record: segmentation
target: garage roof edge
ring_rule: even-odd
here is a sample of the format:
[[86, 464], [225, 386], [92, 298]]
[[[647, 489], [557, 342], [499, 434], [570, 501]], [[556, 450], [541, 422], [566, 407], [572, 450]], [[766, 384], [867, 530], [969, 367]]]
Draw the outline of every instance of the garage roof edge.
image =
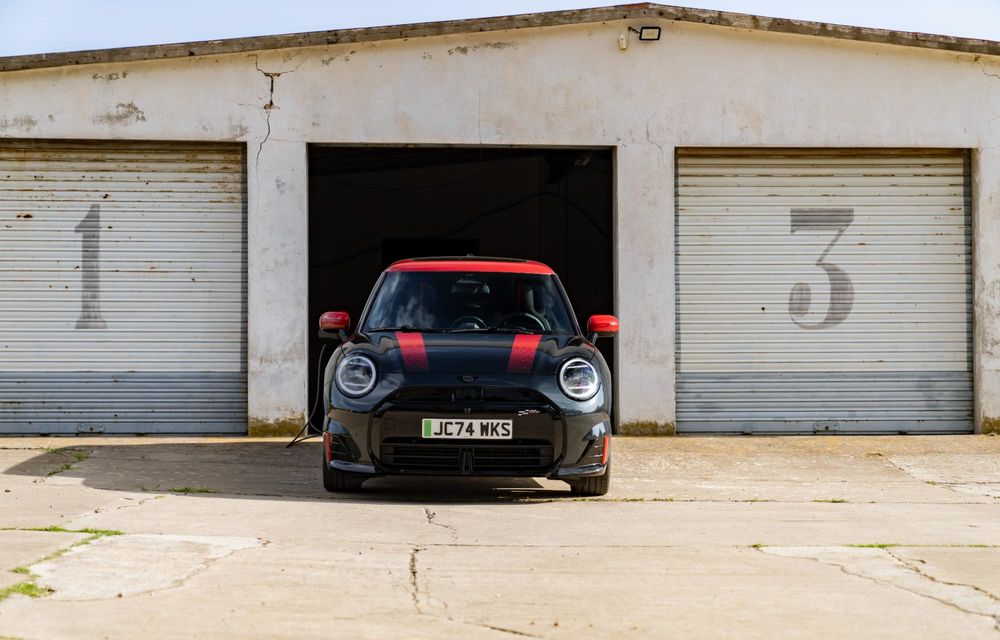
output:
[[995, 56], [1000, 56], [1000, 42], [996, 41], [834, 24], [647, 3], [494, 17], [322, 31], [105, 49], [0, 57], [0, 72], [93, 64], [169, 59], [402, 39], [626, 20], [660, 19], [762, 31], [833, 38]]

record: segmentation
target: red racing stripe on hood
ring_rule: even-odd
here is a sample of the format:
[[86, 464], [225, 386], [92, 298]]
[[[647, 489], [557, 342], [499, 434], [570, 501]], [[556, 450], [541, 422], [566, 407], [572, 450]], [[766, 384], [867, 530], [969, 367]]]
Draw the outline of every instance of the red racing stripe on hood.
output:
[[397, 332], [396, 336], [402, 356], [405, 369], [409, 371], [425, 371], [429, 370], [427, 354], [424, 343], [422, 334], [418, 332], [411, 332], [407, 333]]
[[542, 336], [538, 335], [518, 334], [514, 338], [507, 369], [507, 373], [519, 373], [524, 374], [531, 373], [536, 352]]

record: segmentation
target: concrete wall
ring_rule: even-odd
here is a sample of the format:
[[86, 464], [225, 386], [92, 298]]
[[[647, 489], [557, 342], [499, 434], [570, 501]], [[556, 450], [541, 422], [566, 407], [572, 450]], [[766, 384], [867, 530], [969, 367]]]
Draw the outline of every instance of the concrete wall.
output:
[[619, 346], [619, 402], [622, 422], [674, 423], [673, 303], [673, 154], [676, 146], [763, 146], [958, 147], [975, 149], [975, 275], [977, 416], [988, 429], [1000, 421], [1000, 59], [965, 54], [663, 21], [663, 40], [618, 50], [619, 23], [436, 37], [261, 53], [0, 73], [0, 136], [37, 138], [239, 140], [248, 145], [249, 203], [249, 358], [251, 423], [265, 426], [300, 420], [306, 397], [306, 146], [307, 142], [523, 145], [605, 145], [617, 149], [617, 311], [623, 323]]

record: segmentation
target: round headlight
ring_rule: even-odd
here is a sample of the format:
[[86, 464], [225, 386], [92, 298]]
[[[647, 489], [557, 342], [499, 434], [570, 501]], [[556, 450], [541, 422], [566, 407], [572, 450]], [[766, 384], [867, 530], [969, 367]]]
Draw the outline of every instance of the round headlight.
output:
[[579, 401], [589, 400], [596, 394], [600, 386], [600, 380], [596, 368], [589, 362], [581, 358], [572, 358], [564, 363], [561, 367], [558, 374], [559, 385], [564, 394], [572, 399]]
[[368, 393], [374, 388], [377, 378], [377, 371], [374, 362], [366, 356], [359, 354], [352, 354], [343, 358], [337, 366], [335, 377], [336, 383], [341, 392], [350, 397], [360, 397]]

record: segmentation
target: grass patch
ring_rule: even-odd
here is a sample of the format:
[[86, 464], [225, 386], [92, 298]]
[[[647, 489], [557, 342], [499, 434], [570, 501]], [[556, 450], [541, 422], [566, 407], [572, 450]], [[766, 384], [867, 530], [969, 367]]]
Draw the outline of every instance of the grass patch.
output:
[[82, 533], [97, 537], [123, 535], [123, 532], [118, 530], [85, 528], [79, 529], [68, 529], [58, 525], [52, 525], [47, 527], [33, 528], [25, 528], [20, 530], [25, 531], [48, 532], [73, 533]]
[[754, 549], [759, 550], [765, 546], [763, 543], [756, 543], [749, 546]]
[[1, 601], [13, 595], [22, 595], [34, 598], [42, 597], [51, 593], [51, 590], [40, 587], [33, 582], [25, 581], [4, 588], [0, 588], [0, 601]]
[[934, 486], [938, 485], [938, 482], [933, 480], [926, 480], [925, 483], [929, 485]]
[[994, 548], [998, 546], [993, 544], [969, 544], [967, 545], [954, 545], [957, 546], [971, 548]]
[[205, 487], [197, 487], [185, 486], [169, 489], [168, 491], [172, 493], [187, 494], [208, 494], [215, 493], [215, 490]]
[[104, 529], [82, 528], [84, 529], [72, 530], [69, 532], [74, 533], [85, 533], [95, 537], [103, 537], [124, 535], [124, 532], [119, 530]]
[[11, 570], [12, 573], [26, 575], [30, 574], [30, 570], [25, 566], [20, 566]]
[[812, 502], [817, 503], [829, 503], [836, 504], [847, 503], [848, 500], [840, 498], [834, 498], [832, 499], [813, 499]]

